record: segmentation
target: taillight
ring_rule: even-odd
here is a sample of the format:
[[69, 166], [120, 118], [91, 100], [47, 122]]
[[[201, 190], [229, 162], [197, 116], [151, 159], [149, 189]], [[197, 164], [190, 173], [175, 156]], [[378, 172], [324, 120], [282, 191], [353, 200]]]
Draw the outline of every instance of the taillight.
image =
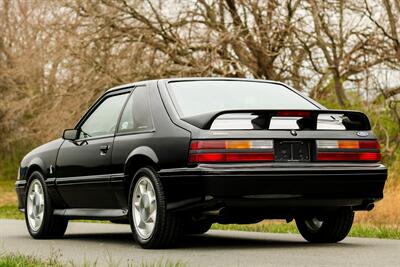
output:
[[380, 148], [379, 143], [375, 140], [367, 140], [363, 141], [353, 140], [317, 140], [317, 161], [366, 161], [377, 162], [381, 160]]
[[274, 161], [273, 144], [272, 140], [197, 140], [191, 142], [190, 148], [189, 161], [191, 163], [198, 163], [239, 162], [255, 162]]

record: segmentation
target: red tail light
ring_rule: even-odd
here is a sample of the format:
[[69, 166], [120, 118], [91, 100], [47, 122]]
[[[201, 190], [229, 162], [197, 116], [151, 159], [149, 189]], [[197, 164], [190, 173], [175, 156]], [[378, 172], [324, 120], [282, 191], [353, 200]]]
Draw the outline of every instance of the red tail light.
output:
[[271, 151], [271, 153], [218, 153], [190, 154], [189, 158], [189, 162], [193, 163], [208, 162], [251, 162], [270, 161], [274, 160], [274, 155]]
[[342, 152], [318, 152], [317, 156], [317, 160], [320, 161], [374, 161], [376, 162], [381, 160], [381, 156], [379, 152], [360, 152], [356, 153]]
[[274, 161], [273, 144], [272, 140], [203, 140], [199, 141], [192, 141], [190, 146], [189, 163], [209, 163], [238, 162], [255, 162]]
[[359, 140], [317, 140], [317, 161], [364, 161], [377, 162], [381, 160], [380, 148], [379, 143], [375, 140], [357, 141]]

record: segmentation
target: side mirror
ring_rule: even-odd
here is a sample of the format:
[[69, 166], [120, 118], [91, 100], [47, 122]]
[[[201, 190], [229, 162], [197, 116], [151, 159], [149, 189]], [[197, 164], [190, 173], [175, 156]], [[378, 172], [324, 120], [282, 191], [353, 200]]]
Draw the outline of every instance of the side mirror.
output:
[[74, 141], [74, 140], [78, 139], [78, 135], [79, 131], [75, 129], [65, 129], [62, 136], [63, 139], [68, 140]]

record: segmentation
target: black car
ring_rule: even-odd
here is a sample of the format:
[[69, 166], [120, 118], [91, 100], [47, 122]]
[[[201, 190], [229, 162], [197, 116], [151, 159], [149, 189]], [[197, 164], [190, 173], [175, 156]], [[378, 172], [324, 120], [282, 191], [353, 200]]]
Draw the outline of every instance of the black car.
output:
[[286, 85], [278, 82], [246, 79], [211, 78], [187, 78], [145, 81], [112, 88], [96, 101], [74, 128], [65, 130], [61, 139], [54, 140], [35, 149], [25, 156], [21, 163], [16, 188], [20, 210], [25, 212], [26, 224], [31, 236], [38, 239], [61, 237], [65, 233], [69, 219], [98, 219], [130, 224], [136, 241], [144, 248], [166, 247], [176, 243], [185, 234], [198, 234], [207, 232], [213, 223], [236, 224], [256, 223], [266, 219], [284, 219], [289, 222], [294, 219], [302, 236], [310, 242], [337, 242], [346, 237], [353, 223], [354, 211], [371, 210], [382, 197], [388, 170], [381, 163], [380, 148], [366, 115], [358, 111], [329, 110]]

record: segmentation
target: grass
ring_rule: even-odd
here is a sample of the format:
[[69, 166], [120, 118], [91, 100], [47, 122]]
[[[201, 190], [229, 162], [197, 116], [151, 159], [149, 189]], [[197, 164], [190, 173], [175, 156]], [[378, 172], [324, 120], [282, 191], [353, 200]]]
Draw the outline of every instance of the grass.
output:
[[18, 209], [16, 205], [2, 205], [4, 206], [0, 206], [0, 218], [3, 219], [24, 219], [24, 214], [18, 210]]
[[[51, 256], [48, 258], [43, 259], [35, 256], [30, 256], [18, 254], [0, 254], [0, 267], [52, 267], [75, 266], [94, 267], [98, 264], [95, 261], [94, 263], [86, 262], [81, 265], [76, 265], [74, 262], [62, 263], [59, 256]], [[189, 265], [181, 261], [160, 260], [156, 262], [142, 262], [138, 264], [130, 261], [126, 264], [117, 263], [112, 261], [106, 264], [106, 266], [115, 267], [121, 266], [138, 267], [184, 267]], [[104, 266], [103, 262], [101, 265]]]
[[24, 219], [24, 215], [18, 210], [17, 205], [17, 201], [16, 194], [14, 190], [14, 181], [10, 180], [0, 180], [0, 218], [17, 219]]
[[15, 191], [15, 186], [14, 181], [6, 180], [0, 180], [0, 206], [15, 204], [17, 203], [17, 199]]
[[0, 180], [0, 218], [17, 219], [23, 219], [24, 217], [22, 213], [18, 210], [17, 205], [17, 201], [16, 194], [14, 190], [14, 181], [6, 180]]
[[[253, 232], [278, 233], [292, 233], [297, 234], [299, 233], [294, 222], [288, 223], [277, 221], [265, 221], [257, 224], [247, 225], [226, 225], [214, 224], [211, 229], [222, 230], [250, 231]], [[350, 231], [349, 236], [354, 237], [377, 238], [396, 239], [400, 239], [400, 226], [374, 225], [355, 223]]]
[[30, 149], [34, 144], [27, 145], [22, 142], [16, 142], [9, 145], [13, 147], [12, 151], [0, 150], [0, 180], [4, 181], [5, 180], [16, 180], [17, 176], [18, 167], [22, 158]]
[[256, 224], [230, 224], [226, 225], [218, 224], [213, 224], [212, 229], [217, 230], [223, 230], [244, 231], [256, 232], [283, 233], [298, 233], [296, 226], [292, 223], [286, 223], [281, 221], [275, 220], [273, 221], [266, 221]]
[[354, 224], [351, 230], [349, 235], [352, 237], [367, 237], [374, 238], [395, 239], [400, 239], [400, 227], [398, 226], [378, 225], [380, 226], [357, 223], [355, 224]]
[[43, 260], [33, 256], [29, 256], [17, 254], [8, 254], [4, 255], [0, 255], [0, 267], [54, 267], [59, 267], [63, 266], [58, 260], [58, 259], [52, 257]]

